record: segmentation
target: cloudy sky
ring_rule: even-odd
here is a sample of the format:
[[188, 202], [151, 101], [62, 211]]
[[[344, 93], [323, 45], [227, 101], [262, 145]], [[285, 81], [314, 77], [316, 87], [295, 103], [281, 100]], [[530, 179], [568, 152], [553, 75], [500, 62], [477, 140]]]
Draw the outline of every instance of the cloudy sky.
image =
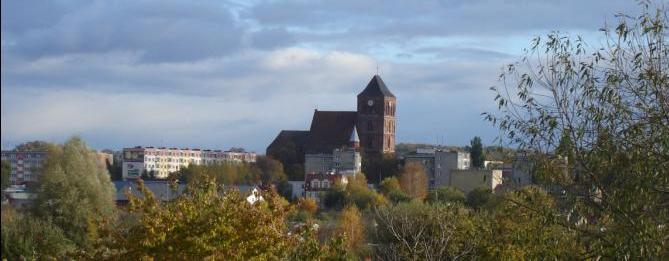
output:
[[314, 110], [354, 110], [356, 94], [361, 91], [378, 68], [381, 76], [398, 98], [397, 142], [419, 142], [464, 145], [476, 134], [489, 144], [498, 135], [497, 131], [481, 118], [480, 112], [496, 110], [489, 87], [495, 85], [501, 66], [518, 59], [533, 37], [555, 30], [583, 36], [597, 45], [599, 28], [618, 12], [635, 13], [638, 8], [633, 0], [491, 0], [389, 1], [344, 0], [330, 1], [89, 1], [1, 1], [1, 137], [3, 150], [19, 143], [36, 139], [60, 142], [72, 135], [80, 135], [94, 148], [119, 148], [136, 145], [199, 147], [217, 149], [241, 146], [261, 153], [281, 129], [308, 129]]

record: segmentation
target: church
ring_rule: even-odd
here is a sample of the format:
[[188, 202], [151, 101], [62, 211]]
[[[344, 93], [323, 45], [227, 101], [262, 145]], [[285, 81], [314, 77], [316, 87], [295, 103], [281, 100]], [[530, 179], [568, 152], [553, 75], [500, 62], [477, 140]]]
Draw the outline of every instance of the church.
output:
[[370, 156], [395, 153], [396, 98], [385, 84], [379, 75], [374, 75], [363, 91], [357, 95], [357, 111], [323, 111], [315, 110], [309, 130], [282, 130], [267, 148], [266, 155], [282, 161], [284, 165], [297, 164], [304, 164], [304, 154], [330, 153], [335, 149], [342, 148], [349, 145], [353, 136], [359, 137], [359, 145], [364, 155]]

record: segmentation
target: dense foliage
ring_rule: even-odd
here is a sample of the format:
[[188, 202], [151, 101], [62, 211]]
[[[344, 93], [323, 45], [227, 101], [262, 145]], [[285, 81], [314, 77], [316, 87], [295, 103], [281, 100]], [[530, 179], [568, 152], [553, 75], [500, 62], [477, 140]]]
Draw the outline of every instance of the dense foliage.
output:
[[500, 112], [485, 115], [501, 129], [510, 143], [516, 144], [527, 152], [534, 165], [535, 180], [553, 191], [559, 191], [562, 198], [559, 206], [572, 218], [569, 227], [578, 232], [583, 245], [587, 246], [583, 258], [664, 259], [669, 258], [669, 181], [669, 45], [666, 38], [669, 20], [665, 9], [655, 9], [643, 1], [643, 12], [638, 16], [619, 15], [618, 26], [601, 28], [604, 35], [603, 45], [592, 48], [581, 37], [572, 38], [565, 34], [553, 33], [544, 38], [536, 38], [524, 59], [506, 67], [501, 76], [503, 86], [495, 88]]

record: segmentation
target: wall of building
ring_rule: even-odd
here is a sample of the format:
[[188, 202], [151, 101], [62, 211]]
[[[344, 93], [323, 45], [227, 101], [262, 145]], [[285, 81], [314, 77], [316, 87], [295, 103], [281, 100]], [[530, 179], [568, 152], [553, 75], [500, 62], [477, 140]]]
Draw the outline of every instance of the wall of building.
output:
[[477, 188], [486, 188], [494, 191], [497, 186], [501, 185], [503, 181], [502, 170], [473, 170], [452, 170], [450, 174], [451, 174], [451, 182], [450, 186], [458, 189], [466, 193], [468, 193], [473, 190]]
[[451, 170], [465, 170], [470, 168], [470, 154], [466, 152], [431, 150], [422, 149], [416, 152], [423, 152], [405, 156], [405, 162], [413, 162], [420, 163], [425, 169], [426, 173], [428, 176], [428, 184], [430, 188], [433, 188], [451, 184]]
[[28, 182], [36, 182], [41, 174], [42, 165], [46, 157], [46, 152], [42, 151], [2, 151], [0, 157], [1, 159], [9, 162], [11, 166], [10, 180], [12, 184], [22, 184]]
[[340, 174], [352, 176], [361, 172], [361, 163], [362, 159], [359, 151], [352, 149], [335, 149], [332, 154], [305, 154], [305, 175], [308, 174], [326, 172], [334, 172]]

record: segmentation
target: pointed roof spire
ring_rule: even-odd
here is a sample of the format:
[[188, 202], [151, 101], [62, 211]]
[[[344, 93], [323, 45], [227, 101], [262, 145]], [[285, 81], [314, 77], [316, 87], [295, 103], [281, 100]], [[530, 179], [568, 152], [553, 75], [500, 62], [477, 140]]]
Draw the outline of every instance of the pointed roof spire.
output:
[[358, 96], [378, 96], [395, 97], [386, 86], [381, 77], [377, 74], [372, 77], [372, 78], [366, 87]]
[[359, 142], [359, 138], [358, 136], [356, 127], [354, 126], [352, 130], [351, 137], [350, 135], [350, 140], [348, 141], [353, 142]]

